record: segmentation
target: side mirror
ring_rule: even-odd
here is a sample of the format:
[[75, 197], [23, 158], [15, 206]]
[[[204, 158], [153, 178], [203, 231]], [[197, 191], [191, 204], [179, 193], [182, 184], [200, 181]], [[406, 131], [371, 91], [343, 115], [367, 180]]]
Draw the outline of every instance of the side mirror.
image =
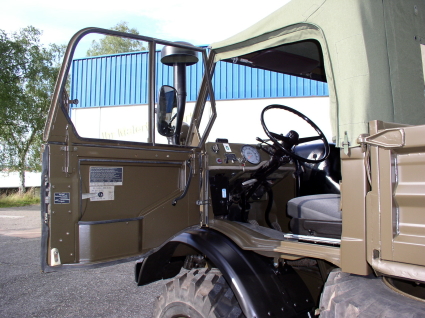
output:
[[157, 112], [157, 129], [159, 134], [163, 136], [170, 137], [175, 134], [175, 128], [172, 123], [176, 116], [172, 116], [173, 108], [177, 107], [177, 92], [175, 88], [167, 85], [163, 85], [160, 90], [159, 96], [159, 100]]

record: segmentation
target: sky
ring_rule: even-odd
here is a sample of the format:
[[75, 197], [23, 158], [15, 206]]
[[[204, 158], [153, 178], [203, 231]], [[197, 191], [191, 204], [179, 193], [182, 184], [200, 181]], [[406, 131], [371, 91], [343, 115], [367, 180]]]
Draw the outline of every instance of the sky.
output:
[[[188, 0], [125, 0], [117, 1], [105, 0], [101, 1], [81, 0], [68, 1], [48, 0], [1, 0], [0, 21], [0, 29], [10, 33], [31, 25], [43, 31], [42, 43], [67, 44], [70, 38], [78, 31], [86, 27], [97, 27], [109, 29], [121, 21], [127, 21], [130, 28], [136, 28], [141, 35], [173, 41], [186, 41], [196, 45], [206, 45], [223, 40], [243, 30], [284, 5], [290, 0], [238, 1], [220, 0], [210, 1]], [[77, 51], [75, 57], [83, 57], [93, 38], [86, 38]]]

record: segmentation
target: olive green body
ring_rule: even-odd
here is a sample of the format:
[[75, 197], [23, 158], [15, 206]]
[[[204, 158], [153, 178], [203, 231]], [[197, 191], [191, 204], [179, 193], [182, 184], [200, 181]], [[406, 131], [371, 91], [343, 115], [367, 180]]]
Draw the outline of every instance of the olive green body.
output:
[[[45, 270], [97, 265], [145, 256], [185, 229], [196, 227], [208, 227], [225, 235], [242, 249], [279, 260], [290, 261], [307, 258], [322, 261], [329, 267], [338, 267], [345, 272], [360, 275], [374, 274], [395, 277], [423, 284], [425, 280], [425, 133], [424, 65], [425, 61], [425, 1], [357, 1], [306, 1], [295, 0], [240, 34], [222, 42], [213, 44], [208, 57], [205, 49], [196, 49], [204, 58], [205, 72], [185, 141], [181, 145], [159, 143], [155, 139], [155, 78], [155, 73], [150, 75], [149, 136], [147, 142], [131, 142], [80, 137], [68, 115], [68, 101], [63, 98], [64, 82], [70, 66], [72, 48], [86, 32], [111, 32], [99, 29], [84, 29], [71, 40], [58, 81], [45, 131], [43, 214], [43, 257]], [[231, 220], [213, 209], [210, 179], [220, 174], [232, 182], [246, 179], [270, 158], [268, 153], [260, 150], [260, 164], [249, 163], [241, 153], [243, 144], [229, 142], [230, 152], [224, 149], [224, 143], [207, 142], [215, 117], [227, 115], [216, 111], [211, 79], [216, 61], [239, 58], [248, 59], [270, 48], [302, 58], [317, 59], [317, 66], [309, 75], [326, 80], [329, 86], [332, 124], [336, 145], [340, 151], [342, 231], [340, 239], [321, 243], [314, 239], [301, 239], [291, 236], [290, 218], [287, 214], [287, 202], [296, 196], [295, 167], [293, 162], [282, 166], [268, 178], [273, 181], [274, 200], [270, 215], [282, 230], [282, 236], [267, 233]], [[265, 227], [264, 211], [267, 205], [267, 194], [251, 204], [250, 219]], [[105, 182], [99, 186], [106, 190], [113, 188], [113, 200], [95, 200], [96, 174], [106, 170]], [[155, 51], [155, 43], [171, 43], [145, 37], [134, 37], [148, 42], [151, 53]], [[243, 119], [247, 112], [234, 119], [243, 135]], [[180, 256], [194, 252], [189, 249], [175, 252]], [[235, 161], [226, 157], [226, 153], [235, 153]], [[314, 47], [304, 44], [310, 41], [315, 43]], [[256, 140], [246, 142], [256, 147]], [[151, 54], [151, 67], [155, 57]]]

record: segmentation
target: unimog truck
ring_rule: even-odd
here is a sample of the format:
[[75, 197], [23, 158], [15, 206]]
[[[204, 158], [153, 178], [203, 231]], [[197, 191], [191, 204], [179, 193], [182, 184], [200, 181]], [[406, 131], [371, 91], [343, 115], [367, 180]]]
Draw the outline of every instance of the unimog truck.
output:
[[[425, 317], [425, 0], [294, 0], [243, 32], [208, 48], [96, 28], [83, 29], [71, 39], [58, 78], [45, 130], [42, 181], [42, 270], [46, 272], [108, 265], [135, 260], [135, 281], [139, 286], [166, 278], [163, 294], [157, 298], [155, 317], [389, 317]], [[74, 50], [81, 38], [90, 32], [145, 41], [149, 48], [147, 80], [133, 90], [147, 89], [148, 102], [143, 114], [135, 113], [125, 118], [129, 122], [147, 120], [146, 137], [129, 139], [89, 137], [84, 130], [92, 123], [77, 127], [70, 114], [70, 101], [65, 89]], [[254, 70], [259, 77], [274, 76], [278, 79], [290, 75], [327, 83], [329, 91], [329, 113], [333, 137], [328, 140], [320, 127], [298, 110], [267, 99], [253, 100], [261, 109], [253, 123], [251, 107], [230, 116], [216, 101], [215, 88], [237, 91], [246, 89], [245, 84], [254, 80], [246, 75], [244, 85], [234, 85], [218, 72], [223, 65]], [[203, 70], [193, 110], [188, 108], [186, 74], [196, 64]], [[216, 118], [227, 118], [229, 124], [219, 127], [220, 138], [208, 140]], [[162, 81], [163, 76], [155, 66], [158, 61], [174, 75], [172, 83]], [[227, 136], [235, 130], [244, 142], [235, 142]], [[310, 105], [315, 113], [328, 111]], [[261, 126], [264, 133], [251, 136]]]

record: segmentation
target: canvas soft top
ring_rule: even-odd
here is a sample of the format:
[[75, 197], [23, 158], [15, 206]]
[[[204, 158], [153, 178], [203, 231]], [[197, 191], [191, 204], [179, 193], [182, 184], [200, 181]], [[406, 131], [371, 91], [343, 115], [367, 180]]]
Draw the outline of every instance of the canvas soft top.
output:
[[227, 59], [286, 44], [311, 39], [318, 41], [322, 49], [327, 81], [329, 85], [333, 130], [337, 144], [340, 148], [344, 142], [357, 147], [356, 139], [360, 134], [368, 132], [368, 121], [376, 120], [414, 125], [425, 124], [424, 72], [423, 61], [425, 38], [425, 1], [357, 0], [294, 0], [244, 31], [223, 41], [211, 45], [216, 61]]

